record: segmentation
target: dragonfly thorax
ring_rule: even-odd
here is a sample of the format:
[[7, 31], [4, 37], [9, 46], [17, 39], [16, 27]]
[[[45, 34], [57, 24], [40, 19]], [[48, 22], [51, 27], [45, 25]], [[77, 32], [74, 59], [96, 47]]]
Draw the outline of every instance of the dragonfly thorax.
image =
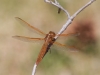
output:
[[45, 40], [45, 41], [49, 40], [47, 41], [51, 43], [54, 41], [54, 38], [56, 34], [52, 31], [51, 31], [46, 35]]

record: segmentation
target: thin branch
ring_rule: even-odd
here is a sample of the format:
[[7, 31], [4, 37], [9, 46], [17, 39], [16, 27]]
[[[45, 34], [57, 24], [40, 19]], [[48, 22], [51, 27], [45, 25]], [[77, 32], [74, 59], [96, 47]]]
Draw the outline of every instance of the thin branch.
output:
[[81, 8], [74, 14], [70, 17], [73, 19], [83, 10], [90, 5], [95, 1], [97, 0], [92, 0], [90, 1], [85, 5]]
[[[72, 22], [75, 17], [83, 10], [95, 1], [97, 0], [91, 0], [85, 5], [81, 8], [74, 14], [71, 16], [70, 15], [67, 10], [66, 10], [61, 6], [57, 0], [54, 0], [54, 2], [50, 0], [44, 0], [44, 1], [57, 7], [64, 11], [68, 17], [68, 19], [61, 29], [54, 38], [55, 38], [55, 42], [56, 40], [59, 36], [59, 35], [63, 33]], [[32, 75], [35, 75], [37, 65], [36, 64], [35, 62], [32, 73]]]
[[[56, 36], [55, 37], [56, 40], [59, 36], [59, 35], [63, 33], [72, 22], [75, 17], [83, 10], [90, 5], [95, 1], [97, 0], [90, 0], [88, 3], [78, 10], [75, 14], [71, 16], [63, 26]], [[66, 11], [65, 13], [67, 14]], [[62, 9], [61, 8], [61, 10], [62, 10]]]
[[57, 1], [57, 0], [54, 1], [56, 2], [54, 3], [59, 4]]
[[32, 75], [35, 75], [36, 70], [37, 66], [35, 62], [32, 73]]

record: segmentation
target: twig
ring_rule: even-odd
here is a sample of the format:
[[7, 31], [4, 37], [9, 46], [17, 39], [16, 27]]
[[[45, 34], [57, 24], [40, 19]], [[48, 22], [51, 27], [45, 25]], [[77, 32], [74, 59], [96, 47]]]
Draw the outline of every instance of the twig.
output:
[[[70, 15], [67, 10], [66, 10], [61, 6], [57, 0], [54, 0], [54, 2], [50, 0], [44, 0], [44, 1], [53, 5], [59, 8], [65, 12], [68, 17], [68, 19], [61, 29], [54, 38], [55, 38], [55, 42], [56, 40], [59, 36], [59, 35], [63, 33], [72, 22], [75, 17], [83, 10], [95, 1], [97, 0], [91, 0], [85, 5], [76, 12], [71, 16]], [[37, 65], [35, 64], [33, 68], [32, 75], [35, 75]]]
[[[81, 8], [74, 14], [73, 14], [63, 26], [60, 31], [59, 31], [55, 37], [55, 39], [57, 39], [59, 35], [63, 33], [72, 22], [75, 17], [83, 10], [95, 1], [97, 0], [90, 0], [88, 3]], [[65, 13], [67, 14], [66, 11]]]
[[59, 35], [63, 33], [72, 22], [75, 17], [83, 10], [95, 1], [97, 0], [91, 0], [85, 5], [81, 8], [74, 14], [71, 16], [69, 15], [68, 11], [63, 8], [57, 1], [58, 0], [54, 0], [56, 1], [54, 2], [50, 0], [45, 0], [45, 2], [49, 3], [59, 8], [65, 12], [68, 17], [68, 19], [66, 23], [65, 23], [61, 29], [57, 34], [55, 37], [56, 40], [59, 36]]
[[32, 73], [32, 75], [35, 75], [36, 70], [37, 66], [35, 62]]

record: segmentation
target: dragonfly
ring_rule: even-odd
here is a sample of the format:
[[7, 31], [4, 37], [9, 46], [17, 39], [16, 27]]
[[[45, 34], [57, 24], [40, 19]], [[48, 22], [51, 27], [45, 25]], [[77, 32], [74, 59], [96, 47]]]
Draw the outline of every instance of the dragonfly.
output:
[[[56, 36], [55, 32], [51, 31], [50, 30], [48, 34], [47, 34], [43, 32], [37, 28], [31, 25], [22, 19], [18, 17], [15, 18], [20, 21], [21, 22], [22, 22], [27, 25], [27, 26], [40, 33], [43, 35], [45, 35], [45, 38], [36, 38], [23, 36], [19, 36], [17, 35], [12, 37], [19, 39], [24, 39], [34, 41], [40, 40], [44, 40], [44, 43], [42, 47], [40, 52], [36, 61], [36, 65], [38, 65], [41, 61], [43, 58], [47, 53], [50, 49], [50, 47], [54, 44], [64, 47], [74, 48], [74, 49], [76, 48], [72, 46], [68, 46], [64, 44], [62, 44], [58, 42], [56, 42], [54, 37]], [[75, 34], [76, 33], [72, 33], [68, 34], [62, 34], [58, 36], [67, 36], [71, 34]]]

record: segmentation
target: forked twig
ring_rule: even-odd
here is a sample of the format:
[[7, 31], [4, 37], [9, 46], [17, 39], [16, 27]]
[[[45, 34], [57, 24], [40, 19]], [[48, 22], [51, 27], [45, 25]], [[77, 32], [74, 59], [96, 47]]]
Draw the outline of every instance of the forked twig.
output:
[[53, 5], [59, 8], [65, 12], [68, 17], [69, 20], [70, 16], [69, 12], [62, 7], [57, 1], [57, 0], [54, 1], [54, 2], [50, 0], [44, 0], [44, 1]]
[[[59, 35], [63, 33], [72, 22], [75, 17], [83, 10], [90, 5], [95, 1], [97, 0], [91, 0], [81, 8], [71, 16], [70, 15], [67, 10], [66, 10], [61, 6], [57, 0], [51, 1], [53, 0], [44, 0], [44, 1], [57, 7], [64, 11], [68, 17], [68, 19], [65, 24], [64, 24], [60, 30], [54, 38], [55, 38], [55, 41], [59, 36]], [[35, 75], [37, 65], [35, 64], [33, 68], [32, 75]]]

